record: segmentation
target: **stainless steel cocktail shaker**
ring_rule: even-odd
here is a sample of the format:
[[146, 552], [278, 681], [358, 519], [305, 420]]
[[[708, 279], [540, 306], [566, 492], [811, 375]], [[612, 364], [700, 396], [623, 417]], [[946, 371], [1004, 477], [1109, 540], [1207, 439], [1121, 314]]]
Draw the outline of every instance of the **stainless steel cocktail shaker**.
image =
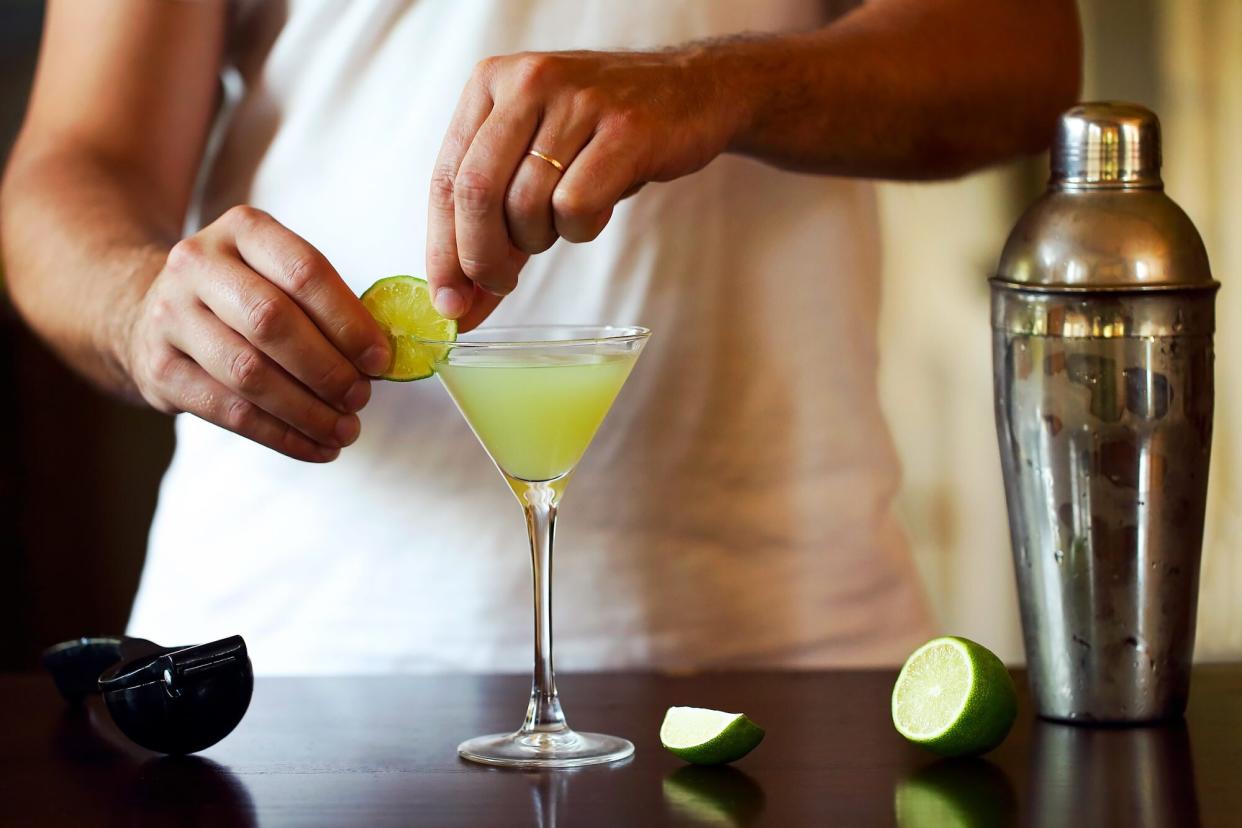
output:
[[1142, 722], [1180, 716], [1186, 705], [1193, 645], [1213, 414], [1214, 283], [1201, 238], [1187, 215], [1162, 191], [1159, 122], [1152, 112], [1132, 104], [1090, 102], [1063, 114], [1053, 149], [1050, 188], [1021, 217], [1008, 239], [991, 285], [995, 407], [1029, 676], [1040, 716], [1077, 722]]

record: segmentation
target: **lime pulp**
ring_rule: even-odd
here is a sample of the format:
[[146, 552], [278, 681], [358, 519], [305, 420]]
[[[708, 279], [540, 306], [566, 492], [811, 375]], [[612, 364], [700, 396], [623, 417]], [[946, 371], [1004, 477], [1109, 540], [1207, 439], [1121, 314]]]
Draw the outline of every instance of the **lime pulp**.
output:
[[1006, 737], [1016, 717], [1016, 691], [1011, 677], [1001, 661], [985, 647], [967, 639], [945, 636], [926, 643], [911, 655], [901, 670], [893, 690], [891, 708], [893, 724], [899, 733], [908, 740], [942, 756], [977, 755], [993, 749]]
[[425, 280], [407, 275], [397, 275], [378, 280], [362, 294], [361, 301], [387, 335], [392, 349], [392, 361], [380, 377], [387, 380], [409, 381], [427, 378], [433, 374], [436, 363], [445, 357], [449, 347], [446, 343], [456, 341], [457, 322], [440, 316], [432, 304], [429, 287]]

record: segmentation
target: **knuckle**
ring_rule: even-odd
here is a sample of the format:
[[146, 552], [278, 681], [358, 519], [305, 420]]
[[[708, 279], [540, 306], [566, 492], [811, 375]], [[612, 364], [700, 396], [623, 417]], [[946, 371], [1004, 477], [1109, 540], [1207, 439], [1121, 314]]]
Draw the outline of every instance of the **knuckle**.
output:
[[647, 114], [635, 106], [624, 106], [617, 109], [610, 114], [608, 119], [611, 130], [622, 135], [639, 133], [645, 131], [648, 125]]
[[561, 235], [569, 242], [577, 244], [590, 242], [597, 238], [607, 224], [607, 213], [602, 213], [587, 218], [566, 224]]
[[134, 388], [142, 399], [156, 411], [166, 414], [175, 414], [186, 409], [183, 389], [176, 388], [170, 380], [175, 371], [170, 365], [161, 365], [153, 358], [148, 364], [137, 366], [132, 377]]
[[574, 234], [568, 240], [574, 243], [587, 243], [595, 240], [603, 230], [605, 224], [598, 220], [592, 224], [587, 225], [577, 229]]
[[515, 247], [527, 254], [534, 255], [541, 253], [552, 247], [558, 237], [556, 233], [552, 232], [523, 231], [515, 236], [514, 243]]
[[517, 287], [517, 274], [509, 268], [491, 263], [485, 263], [475, 260], [466, 259], [461, 262], [463, 272], [476, 284], [494, 295], [503, 296], [509, 294]]
[[288, 260], [283, 269], [283, 280], [288, 291], [295, 295], [300, 295], [308, 291], [316, 282], [319, 269], [319, 263], [314, 256], [307, 253], [301, 253]]
[[333, 430], [335, 423], [336, 415], [326, 410], [324, 406], [317, 400], [308, 396], [301, 406], [300, 422], [304, 424], [307, 432], [330, 440], [334, 439]]
[[535, 189], [529, 186], [512, 186], [509, 191], [506, 200], [506, 210], [509, 216], [519, 221], [526, 221], [546, 217], [549, 210], [547, 198]]
[[505, 271], [491, 275], [488, 279], [480, 281], [479, 284], [486, 290], [496, 296], [505, 296], [512, 292], [517, 286], [517, 277], [516, 273], [506, 269]]
[[598, 200], [585, 190], [575, 187], [558, 187], [553, 194], [553, 210], [558, 218], [573, 221], [583, 220], [600, 212], [601, 206], [594, 202]]
[[174, 379], [178, 366], [178, 358], [176, 352], [169, 348], [158, 348], [149, 358], [146, 372], [147, 376], [158, 386], [166, 386]]
[[259, 416], [257, 407], [248, 401], [240, 398], [236, 398], [229, 402], [225, 407], [222, 418], [222, 425], [231, 430], [243, 434], [248, 434], [252, 432], [258, 423]]
[[201, 240], [195, 237], [189, 237], [179, 241], [170, 249], [166, 261], [166, 268], [175, 272], [184, 272], [191, 271], [201, 266], [206, 256], [205, 246]]
[[555, 226], [560, 236], [572, 243], [580, 243], [592, 241], [601, 233], [611, 214], [610, 204], [591, 194], [566, 191], [556, 208]]
[[431, 181], [431, 197], [433, 205], [437, 207], [451, 209], [454, 203], [454, 187], [455, 171], [447, 167], [439, 167], [433, 173]]
[[537, 254], [549, 248], [557, 239], [552, 227], [552, 212], [548, 197], [524, 188], [520, 190], [511, 190], [506, 203], [506, 216], [512, 242], [516, 247], [526, 253]]
[[472, 73], [472, 78], [476, 80], [488, 79], [495, 74], [502, 59], [494, 55], [480, 60], [475, 64]]
[[455, 248], [446, 244], [429, 244], [426, 253], [427, 268], [432, 276], [442, 273], [451, 273], [456, 270], [459, 264]]
[[[376, 334], [387, 339], [383, 330], [365, 310], [362, 315], [354, 316], [343, 315], [330, 326], [331, 330], [327, 332], [331, 342], [336, 344], [337, 351], [347, 360], [357, 359], [374, 341]], [[342, 363], [341, 372], [354, 372], [353, 367], [347, 363]], [[358, 378], [356, 373], [350, 376], [350, 380]]]
[[513, 70], [512, 80], [517, 90], [521, 93], [531, 93], [543, 89], [552, 82], [557, 70], [557, 61], [553, 56], [539, 53], [523, 53], [517, 57]]
[[585, 86], [574, 93], [573, 100], [575, 111], [591, 113], [598, 113], [606, 109], [608, 104], [608, 96], [596, 86]]
[[467, 256], [460, 256], [459, 261], [462, 271], [471, 279], [485, 285], [491, 282], [493, 278], [491, 271], [493, 270], [493, 264], [487, 261]]
[[274, 296], [263, 296], [252, 302], [246, 312], [247, 323], [255, 339], [259, 342], [272, 342], [278, 338], [283, 327], [282, 303]]
[[228, 375], [232, 384], [235, 389], [247, 394], [257, 393], [263, 385], [263, 361], [257, 352], [249, 348], [242, 348], [231, 358], [228, 369]]
[[251, 227], [269, 218], [266, 212], [247, 204], [239, 204], [228, 209], [221, 217], [224, 222], [233, 227]]
[[157, 329], [165, 329], [175, 320], [177, 313], [174, 305], [167, 297], [159, 296], [152, 299], [148, 306], [148, 317]]
[[153, 409], [161, 414], [170, 415], [175, 415], [181, 413], [185, 409], [160, 397], [149, 395], [143, 392], [144, 398]]
[[342, 397], [347, 393], [359, 376], [356, 370], [344, 363], [338, 363], [330, 366], [320, 374], [314, 388], [322, 394], [338, 399]]
[[139, 397], [153, 409], [163, 414], [174, 414], [179, 412], [180, 408], [168, 400], [163, 390], [155, 382], [136, 371], [132, 379], [134, 387]]
[[290, 425], [286, 424], [282, 426], [280, 436], [273, 447], [282, 453], [295, 458], [303, 456], [307, 449], [307, 439], [296, 429]]
[[473, 170], [466, 170], [458, 173], [453, 183], [454, 202], [458, 210], [467, 215], [478, 216], [488, 214], [498, 206], [497, 189], [488, 176]]

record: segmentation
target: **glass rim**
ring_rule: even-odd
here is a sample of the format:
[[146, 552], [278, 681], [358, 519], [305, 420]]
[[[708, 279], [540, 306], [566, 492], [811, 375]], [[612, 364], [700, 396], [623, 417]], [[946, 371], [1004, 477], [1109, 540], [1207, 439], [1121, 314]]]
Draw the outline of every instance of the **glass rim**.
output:
[[[642, 340], [651, 336], [651, 330], [643, 326], [552, 324], [545, 325], [533, 324], [529, 325], [510, 325], [487, 328], [477, 328], [467, 333], [466, 337], [476, 332], [519, 337], [523, 332], [532, 333], [532, 338], [500, 339], [485, 341], [429, 339], [415, 336], [410, 338], [422, 344], [460, 348], [491, 349], [509, 349], [567, 347], [602, 344], [620, 344]], [[535, 331], [552, 332], [559, 331], [591, 331], [600, 335], [550, 339], [545, 336], [533, 335]]]

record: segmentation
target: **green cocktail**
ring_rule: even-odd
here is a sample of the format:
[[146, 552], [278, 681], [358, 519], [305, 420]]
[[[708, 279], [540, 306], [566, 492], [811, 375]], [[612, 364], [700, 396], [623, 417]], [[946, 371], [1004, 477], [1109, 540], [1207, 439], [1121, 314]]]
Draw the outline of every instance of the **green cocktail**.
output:
[[525, 722], [517, 732], [483, 736], [463, 742], [457, 750], [464, 759], [493, 765], [528, 767], [571, 767], [615, 761], [633, 754], [633, 744], [618, 737], [572, 731], [566, 724], [555, 685], [552, 657], [551, 598], [551, 557], [557, 508], [569, 477], [589, 445], [629, 375], [651, 332], [644, 328], [554, 327], [498, 328], [475, 331], [454, 342], [423, 340], [423, 351], [436, 354], [433, 367], [477, 437], [504, 477], [524, 510], [530, 538], [535, 600], [535, 674]]
[[437, 373], [468, 423], [502, 472], [523, 481], [545, 481], [560, 478], [575, 467], [591, 441], [634, 365], [637, 353], [555, 353], [531, 356], [519, 352], [467, 352], [439, 363]]

